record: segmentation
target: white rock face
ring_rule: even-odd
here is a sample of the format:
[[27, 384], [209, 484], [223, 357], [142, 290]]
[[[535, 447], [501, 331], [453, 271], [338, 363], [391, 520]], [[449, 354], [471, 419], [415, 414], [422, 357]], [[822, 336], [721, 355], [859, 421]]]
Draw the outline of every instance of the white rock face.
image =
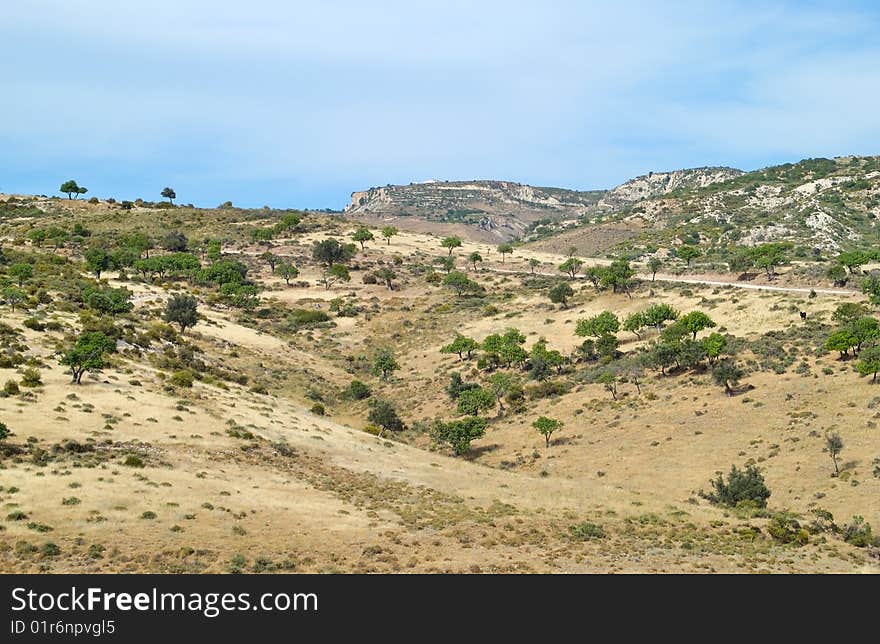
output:
[[664, 172], [651, 173], [638, 177], [618, 186], [607, 193], [600, 202], [600, 206], [616, 208], [648, 198], [665, 195], [679, 188], [696, 188], [731, 179], [743, 174], [743, 171], [732, 168], [720, 167], [708, 167]]

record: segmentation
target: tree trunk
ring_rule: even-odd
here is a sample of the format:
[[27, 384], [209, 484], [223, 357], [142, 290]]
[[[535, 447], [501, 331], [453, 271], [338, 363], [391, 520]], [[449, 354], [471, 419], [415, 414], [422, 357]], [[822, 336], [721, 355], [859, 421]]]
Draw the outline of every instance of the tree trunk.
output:
[[549, 434], [545, 434], [545, 437], [546, 447], [549, 448], [550, 442], [550, 436]]

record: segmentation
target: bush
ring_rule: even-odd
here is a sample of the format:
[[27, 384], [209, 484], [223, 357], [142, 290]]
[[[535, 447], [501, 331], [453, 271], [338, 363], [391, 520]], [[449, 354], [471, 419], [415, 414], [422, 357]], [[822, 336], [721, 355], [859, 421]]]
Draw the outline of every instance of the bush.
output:
[[291, 330], [296, 331], [302, 328], [316, 325], [330, 320], [329, 316], [324, 312], [320, 310], [299, 309], [295, 309], [287, 316], [287, 325]]
[[128, 456], [124, 459], [123, 464], [124, 466], [142, 468], [145, 466], [144, 461], [138, 456], [133, 454]]
[[23, 370], [22, 375], [21, 385], [28, 387], [36, 387], [43, 384], [41, 378], [39, 371], [36, 368], [30, 367]]
[[316, 414], [314, 415], [324, 416], [326, 412], [323, 404], [319, 403], [315, 403], [310, 409], [311, 413]]
[[355, 400], [362, 400], [368, 398], [372, 395], [371, 389], [366, 384], [359, 380], [353, 380], [350, 384], [348, 390], [348, 395]]
[[731, 467], [727, 482], [725, 482], [723, 476], [719, 474], [717, 478], [711, 482], [715, 492], [703, 496], [708, 499], [711, 503], [733, 507], [743, 504], [752, 504], [761, 508], [766, 507], [767, 501], [771, 494], [770, 490], [766, 486], [763, 477], [754, 465], [750, 464], [743, 470], [739, 470], [735, 465]]
[[176, 387], [191, 388], [193, 385], [194, 380], [192, 372], [185, 370], [181, 370], [173, 373], [169, 379], [169, 383]]
[[602, 527], [590, 522], [584, 522], [570, 527], [570, 531], [572, 539], [584, 541], [595, 539], [601, 539], [606, 536]]
[[20, 389], [18, 383], [13, 380], [8, 380], [5, 384], [3, 389], [6, 394], [11, 395], [16, 395], [20, 393]]
[[865, 521], [862, 516], [855, 516], [849, 524], [843, 528], [842, 536], [846, 542], [857, 547], [865, 547], [876, 544], [880, 545], [880, 540], [874, 538], [871, 525]]
[[776, 540], [786, 544], [793, 544], [799, 546], [806, 545], [809, 541], [809, 534], [807, 530], [801, 526], [797, 520], [791, 516], [785, 513], [778, 513], [773, 516], [767, 528], [769, 534]]
[[23, 320], [23, 326], [35, 331], [41, 332], [46, 329], [45, 325], [35, 318], [31, 317]]

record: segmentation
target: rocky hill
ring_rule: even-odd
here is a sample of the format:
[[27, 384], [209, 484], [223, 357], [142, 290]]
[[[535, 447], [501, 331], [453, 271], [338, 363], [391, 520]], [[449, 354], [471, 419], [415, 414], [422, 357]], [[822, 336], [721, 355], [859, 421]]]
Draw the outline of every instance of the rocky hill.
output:
[[665, 195], [676, 190], [692, 188], [701, 188], [716, 183], [733, 179], [745, 173], [741, 170], [725, 167], [704, 167], [698, 168], [666, 172], [653, 172], [635, 178], [620, 185], [606, 193], [599, 201], [599, 207], [615, 209], [646, 199]]
[[733, 245], [752, 245], [768, 241], [789, 241], [805, 255], [876, 245], [878, 237], [877, 219], [880, 214], [880, 157], [840, 157], [833, 159], [810, 159], [736, 175], [726, 180], [708, 185], [677, 188], [663, 195], [632, 203], [620, 210], [616, 218], [628, 221], [640, 221], [647, 226], [646, 241], [659, 243], [681, 241], [699, 242], [710, 250]]
[[441, 229], [451, 226], [462, 228], [478, 239], [504, 241], [520, 237], [537, 222], [577, 219], [596, 206], [605, 191], [576, 191], [557, 188], [535, 187], [507, 181], [429, 181], [404, 185], [390, 185], [352, 193], [346, 214], [363, 218], [406, 218], [400, 223], [405, 226], [425, 222]]

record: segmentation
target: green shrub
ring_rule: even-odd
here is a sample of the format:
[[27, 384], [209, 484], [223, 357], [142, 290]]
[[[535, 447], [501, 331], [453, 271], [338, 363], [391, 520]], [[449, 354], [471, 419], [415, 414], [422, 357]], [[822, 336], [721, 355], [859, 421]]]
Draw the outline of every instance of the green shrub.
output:
[[734, 507], [744, 503], [753, 504], [760, 508], [766, 507], [767, 501], [771, 494], [770, 490], [766, 486], [763, 477], [754, 465], [750, 464], [743, 470], [739, 470], [735, 465], [731, 467], [727, 482], [725, 482], [723, 476], [719, 474], [717, 478], [711, 482], [715, 492], [708, 494], [700, 494], [712, 503]]
[[314, 415], [324, 416], [326, 412], [324, 405], [320, 403], [315, 403], [310, 409], [311, 413], [316, 414]]
[[874, 538], [871, 525], [865, 521], [862, 516], [855, 516], [849, 524], [845, 526], [842, 532], [842, 536], [846, 542], [857, 547], [865, 547], [877, 544], [879, 540]]
[[769, 534], [776, 540], [785, 544], [791, 544], [799, 546], [806, 545], [809, 541], [809, 534], [807, 530], [801, 526], [795, 518], [785, 513], [777, 513], [772, 518], [767, 528]]
[[8, 380], [4, 386], [4, 392], [9, 395], [16, 395], [20, 393], [20, 389], [18, 383], [13, 380]]
[[372, 395], [371, 389], [366, 384], [359, 380], [355, 379], [349, 384], [348, 393], [349, 397], [355, 400], [362, 400], [368, 398]]
[[581, 523], [570, 527], [570, 532], [572, 539], [584, 541], [588, 540], [604, 538], [606, 535], [603, 528], [596, 524], [589, 522], [583, 522]]
[[177, 387], [190, 388], [193, 386], [194, 379], [191, 371], [187, 370], [181, 370], [173, 373], [168, 380], [170, 384]]
[[144, 461], [138, 456], [133, 454], [130, 454], [124, 459], [123, 464], [125, 466], [139, 468], [143, 468], [145, 465]]
[[37, 369], [32, 367], [28, 367], [23, 370], [22, 373], [21, 385], [27, 387], [36, 387], [42, 385], [41, 375]]

